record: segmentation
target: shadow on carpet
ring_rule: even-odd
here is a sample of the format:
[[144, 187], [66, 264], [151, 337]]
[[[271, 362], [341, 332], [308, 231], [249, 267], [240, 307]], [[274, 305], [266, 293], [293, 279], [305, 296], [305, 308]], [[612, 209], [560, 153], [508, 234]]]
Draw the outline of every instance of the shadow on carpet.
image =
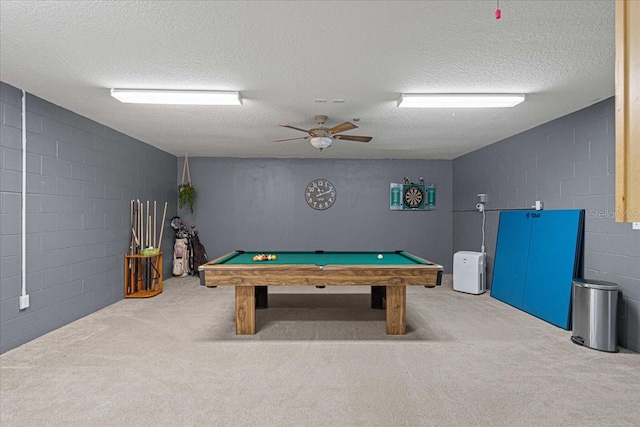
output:
[[422, 341], [437, 340], [431, 330], [415, 321], [411, 313], [407, 312], [407, 335], [386, 335], [386, 310], [370, 308], [370, 294], [269, 294], [269, 309], [256, 309], [256, 335], [235, 335], [235, 318], [234, 312], [222, 319], [217, 319], [218, 323], [204, 329], [202, 334], [197, 337], [198, 341], [219, 341], [223, 340], [240, 341], [255, 341], [332, 340], [354, 340], [407, 341]]

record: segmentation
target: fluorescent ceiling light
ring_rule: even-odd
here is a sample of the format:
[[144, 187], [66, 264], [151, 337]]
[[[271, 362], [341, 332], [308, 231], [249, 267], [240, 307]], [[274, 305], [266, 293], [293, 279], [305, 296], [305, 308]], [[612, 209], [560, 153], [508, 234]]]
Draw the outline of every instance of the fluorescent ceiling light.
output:
[[467, 94], [450, 94], [434, 93], [432, 94], [402, 94], [398, 100], [398, 107], [419, 108], [484, 108], [507, 107], [512, 107], [524, 101], [526, 95], [522, 94], [477, 94], [473, 93]]
[[111, 95], [115, 98], [124, 103], [168, 104], [179, 105], [241, 105], [242, 103], [239, 92], [229, 91], [186, 90], [129, 89], [118, 89], [112, 88]]

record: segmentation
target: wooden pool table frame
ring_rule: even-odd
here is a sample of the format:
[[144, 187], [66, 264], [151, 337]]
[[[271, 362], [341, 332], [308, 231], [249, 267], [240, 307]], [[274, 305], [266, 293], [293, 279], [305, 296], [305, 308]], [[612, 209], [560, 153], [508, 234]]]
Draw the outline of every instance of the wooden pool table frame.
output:
[[406, 335], [406, 286], [433, 287], [441, 283], [442, 266], [403, 251], [396, 251], [396, 253], [405, 253], [427, 264], [386, 265], [346, 265], [332, 264], [321, 266], [313, 264], [298, 265], [272, 264], [265, 262], [258, 262], [254, 264], [216, 264], [222, 260], [240, 251], [233, 251], [206, 263], [199, 267], [200, 283], [209, 287], [226, 286], [235, 286], [236, 335], [252, 335], [256, 333], [255, 318], [255, 308], [268, 308], [268, 286], [371, 286], [371, 307], [377, 309], [386, 309], [386, 333], [392, 335]]

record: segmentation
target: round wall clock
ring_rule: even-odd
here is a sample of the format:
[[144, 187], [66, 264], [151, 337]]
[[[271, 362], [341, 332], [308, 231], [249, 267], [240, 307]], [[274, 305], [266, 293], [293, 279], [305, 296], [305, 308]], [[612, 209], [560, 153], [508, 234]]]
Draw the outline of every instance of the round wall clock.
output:
[[319, 210], [325, 210], [331, 207], [334, 203], [336, 199], [336, 189], [328, 180], [322, 179], [315, 179], [308, 184], [305, 190], [305, 199], [308, 205], [314, 209]]
[[418, 208], [422, 203], [424, 199], [423, 192], [416, 186], [410, 186], [404, 193], [404, 202], [406, 206], [413, 209]]

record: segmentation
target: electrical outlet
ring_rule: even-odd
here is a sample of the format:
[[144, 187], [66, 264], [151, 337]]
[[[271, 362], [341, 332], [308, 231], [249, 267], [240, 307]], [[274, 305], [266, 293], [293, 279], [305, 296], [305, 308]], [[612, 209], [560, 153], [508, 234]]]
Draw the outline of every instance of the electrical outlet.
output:
[[640, 222], [633, 222], [632, 225], [632, 229], [635, 230], [640, 230]]
[[29, 295], [19, 296], [19, 308], [20, 310], [25, 309], [29, 307]]

